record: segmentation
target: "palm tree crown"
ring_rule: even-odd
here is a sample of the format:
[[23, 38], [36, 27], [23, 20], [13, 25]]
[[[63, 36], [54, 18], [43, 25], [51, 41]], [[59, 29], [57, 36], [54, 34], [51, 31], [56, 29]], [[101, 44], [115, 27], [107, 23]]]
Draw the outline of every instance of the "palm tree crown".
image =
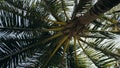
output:
[[[0, 0], [0, 68], [21, 68], [19, 67], [28, 68], [108, 68], [112, 67], [115, 68], [119, 68], [120, 66], [120, 46], [114, 41], [116, 37], [120, 35], [120, 14], [120, 10], [109, 11], [111, 9], [116, 6], [119, 6], [120, 0], [99, 0], [94, 4], [93, 5], [93, 0]], [[70, 8], [73, 7], [72, 9]]]

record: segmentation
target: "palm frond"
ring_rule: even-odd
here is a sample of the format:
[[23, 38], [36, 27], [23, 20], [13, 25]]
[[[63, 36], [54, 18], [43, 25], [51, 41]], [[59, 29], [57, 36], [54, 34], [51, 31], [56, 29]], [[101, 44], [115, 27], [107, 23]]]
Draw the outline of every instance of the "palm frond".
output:
[[[28, 12], [26, 7], [26, 10], [25, 7], [22, 5], [25, 5], [24, 2], [20, 1], [21, 2], [13, 1], [2, 1], [4, 2], [0, 2], [0, 8], [1, 6], [0, 12], [0, 16], [1, 14], [0, 19], [1, 29], [0, 31], [1, 35], [0, 39], [1, 43], [0, 41], [1, 46], [0, 47], [1, 48], [0, 51], [1, 52], [0, 65], [1, 68], [12, 67], [16, 67], [19, 63], [24, 61], [26, 57], [30, 57], [31, 56], [35, 53], [37, 52], [35, 51], [41, 50], [41, 49], [40, 45], [37, 50], [35, 47], [36, 47], [41, 44], [38, 43], [38, 40], [41, 41], [39, 40], [40, 38], [42, 42], [43, 35], [44, 37], [45, 38], [44, 34], [45, 35], [50, 35], [49, 32], [45, 32], [41, 34], [41, 31], [37, 30], [39, 31], [33, 30], [39, 28], [39, 29], [43, 28], [40, 26], [46, 25], [47, 27], [47, 25], [44, 20], [36, 18], [36, 17], [32, 12], [34, 11]], [[46, 17], [49, 15], [44, 11], [45, 14], [41, 17]], [[39, 11], [34, 9], [36, 8], [30, 8], [34, 10], [35, 10], [35, 13], [39, 13], [37, 11]], [[40, 17], [42, 14], [37, 15]], [[43, 11], [40, 11], [40, 13], [43, 13]], [[20, 5], [21, 5], [21, 7], [17, 7]], [[29, 6], [28, 9], [30, 9]], [[33, 16], [34, 18], [34, 19], [32, 18]], [[41, 7], [43, 6], [38, 6]], [[29, 2], [28, 3], [29, 5]], [[19, 2], [19, 5], [18, 4]], [[33, 52], [30, 52], [31, 51]]]
[[[85, 54], [90, 60], [91, 61], [95, 64], [96, 67], [102, 68], [111, 66], [116, 64], [116, 59], [112, 57], [108, 56], [105, 54], [103, 53], [105, 52], [101, 52], [96, 49], [96, 50], [92, 48], [91, 48], [88, 46], [84, 48], [83, 48], [82, 44], [78, 41], [79, 44]], [[90, 44], [89, 43], [89, 45], [90, 45]], [[101, 48], [102, 48], [102, 47], [101, 46]], [[90, 65], [90, 62], [89, 63]]]
[[[44, 0], [45, 3], [47, 8], [46, 10], [48, 10], [56, 20], [61, 22], [65, 22], [65, 17], [66, 15], [64, 15], [64, 13], [67, 14], [65, 12], [66, 7], [65, 9], [64, 5], [65, 5], [64, 1], [58, 0], [54, 0], [50, 1], [48, 0]], [[67, 17], [67, 18], [68, 18], [69, 17]]]
[[[83, 41], [81, 38], [81, 41], [85, 43], [89, 46], [95, 49], [100, 51], [109, 56], [113, 57], [117, 59], [120, 57], [120, 55], [115, 53], [116, 52], [113, 52], [115, 48], [115, 46], [111, 44], [106, 44], [108, 45], [104, 46], [101, 44], [97, 45], [99, 44], [96, 44], [100, 42], [94, 43]], [[100, 48], [100, 46], [101, 46], [101, 47]], [[103, 47], [102, 48], [102, 46], [103, 46]]]

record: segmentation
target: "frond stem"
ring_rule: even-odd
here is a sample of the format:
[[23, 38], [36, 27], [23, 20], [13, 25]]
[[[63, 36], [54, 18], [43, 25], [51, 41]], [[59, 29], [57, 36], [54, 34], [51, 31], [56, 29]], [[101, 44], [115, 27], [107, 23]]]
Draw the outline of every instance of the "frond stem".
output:
[[48, 59], [45, 63], [41, 68], [45, 68], [48, 63], [57, 51], [59, 49], [69, 36], [65, 36], [59, 43], [58, 45], [54, 50]]
[[77, 37], [78, 43], [80, 47], [81, 47], [83, 51], [86, 55], [89, 59], [90, 57], [90, 59], [96, 66], [100, 68], [96, 63], [95, 60], [94, 62], [90, 55], [88, 55], [87, 51], [84, 49], [80, 42], [81, 41], [79, 37]]
[[60, 36], [64, 34], [61, 32], [58, 33], [42, 41], [44, 42], [41, 43], [46, 43], [47, 42]]
[[61, 59], [61, 62], [60, 62], [62, 65], [66, 52], [67, 48], [68, 50], [70, 40], [69, 39], [65, 42], [65, 46], [63, 51], [63, 55]]
[[69, 18], [65, 10], [64, 0], [61, 0], [62, 4], [62, 8], [66, 17], [67, 21], [69, 21]]
[[77, 50], [76, 52], [77, 48], [76, 50], [76, 44], [77, 36], [74, 36], [74, 47], [75, 55], [75, 59], [77, 66], [77, 68], [79, 68], [78, 60], [77, 55]]

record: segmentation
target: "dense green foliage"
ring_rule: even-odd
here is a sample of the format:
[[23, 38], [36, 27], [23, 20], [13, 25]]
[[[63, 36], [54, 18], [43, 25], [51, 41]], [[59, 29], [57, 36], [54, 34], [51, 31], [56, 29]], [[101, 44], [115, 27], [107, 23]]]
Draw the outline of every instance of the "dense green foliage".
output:
[[[118, 68], [120, 65], [120, 45], [115, 42], [116, 36], [120, 36], [120, 15], [119, 10], [110, 12], [109, 11], [106, 13], [101, 15], [95, 20], [90, 23], [91, 24], [76, 26], [70, 25], [73, 21], [77, 14], [80, 15], [84, 15], [93, 5], [91, 0], [85, 0], [87, 1], [80, 0], [78, 3], [77, 0], [73, 1], [59, 0], [0, 0], [0, 68], [17, 68], [21, 67], [26, 68], [56, 68], [54, 67], [61, 68], [88, 68], [92, 67], [105, 68], [113, 67], [114, 68]], [[68, 7], [73, 7], [74, 6], [73, 10]], [[74, 3], [69, 3], [72, 2]]]

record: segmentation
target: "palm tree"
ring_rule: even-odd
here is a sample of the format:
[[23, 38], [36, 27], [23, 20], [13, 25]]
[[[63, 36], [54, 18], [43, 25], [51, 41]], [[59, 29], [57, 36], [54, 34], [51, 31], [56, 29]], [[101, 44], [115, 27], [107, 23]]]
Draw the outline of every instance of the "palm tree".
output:
[[[119, 68], [120, 66], [120, 48], [119, 44], [115, 43], [116, 35], [119, 36], [120, 32], [119, 23], [120, 25], [120, 15], [119, 10], [111, 12], [107, 11], [109, 10], [116, 6], [120, 3], [120, 0], [98, 0], [97, 3], [93, 4], [91, 0], [74, 0], [76, 1], [70, 0], [18, 0], [1, 0], [0, 3], [0, 68], [17, 68], [21, 67], [26, 68], [91, 68], [89, 67], [108, 68], [112, 67], [115, 68]], [[74, 10], [68, 8], [74, 5]], [[73, 2], [72, 5], [68, 2]]]

